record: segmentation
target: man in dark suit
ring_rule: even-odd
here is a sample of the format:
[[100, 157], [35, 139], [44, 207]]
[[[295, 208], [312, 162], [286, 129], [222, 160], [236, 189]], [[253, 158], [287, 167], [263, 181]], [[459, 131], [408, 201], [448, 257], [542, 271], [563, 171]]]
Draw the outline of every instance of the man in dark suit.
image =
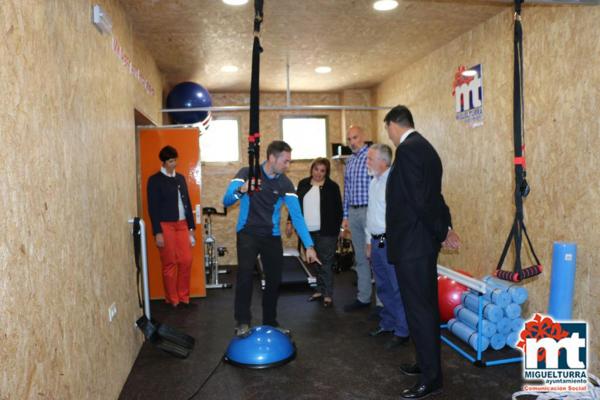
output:
[[395, 158], [388, 179], [386, 191], [386, 238], [389, 244], [387, 251], [389, 262], [395, 265], [399, 287], [405, 307], [410, 334], [416, 349], [416, 364], [401, 364], [403, 374], [419, 376], [419, 381], [412, 387], [401, 391], [401, 398], [418, 399], [441, 393], [443, 384], [440, 355], [440, 326], [437, 289], [437, 257], [442, 245], [450, 249], [458, 249], [461, 240], [452, 229], [450, 212], [441, 193], [442, 179], [442, 163], [434, 147], [415, 130], [412, 115], [407, 107], [399, 105], [390, 110], [383, 120], [389, 137], [396, 146]]

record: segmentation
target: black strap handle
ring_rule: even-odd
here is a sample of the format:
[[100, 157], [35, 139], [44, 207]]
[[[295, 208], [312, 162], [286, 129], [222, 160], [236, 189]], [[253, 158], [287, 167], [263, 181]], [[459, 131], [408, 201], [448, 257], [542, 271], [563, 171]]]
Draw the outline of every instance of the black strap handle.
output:
[[[513, 112], [514, 146], [515, 188], [514, 194], [515, 204], [515, 217], [509, 234], [506, 241], [496, 269], [496, 276], [501, 279], [512, 281], [517, 281], [537, 275], [542, 272], [543, 268], [535, 252], [525, 226], [524, 219], [523, 199], [529, 194], [530, 189], [526, 179], [526, 165], [524, 153], [524, 127], [523, 112], [524, 108], [523, 87], [523, 34], [521, 22], [521, 5], [524, 0], [515, 0], [514, 29], [514, 80]], [[521, 253], [523, 233], [536, 264], [523, 269], [521, 261]], [[513, 240], [515, 244], [515, 263], [513, 272], [500, 270]]]
[[260, 43], [260, 29], [263, 19], [263, 0], [255, 0], [254, 4], [255, 8], [253, 49], [252, 56], [252, 67], [250, 97], [250, 129], [248, 139], [248, 159], [249, 163], [248, 192], [250, 195], [254, 192], [260, 190], [260, 178], [261, 174], [260, 167], [260, 138], [259, 115], [260, 89], [259, 85], [260, 77], [260, 54], [263, 50]]
[[133, 221], [133, 236], [134, 254], [137, 274], [136, 278], [137, 282], [136, 288], [137, 286], [138, 303], [141, 309], [143, 306], [141, 291], [141, 269], [140, 265], [141, 247], [141, 233], [140, 218], [136, 216]]

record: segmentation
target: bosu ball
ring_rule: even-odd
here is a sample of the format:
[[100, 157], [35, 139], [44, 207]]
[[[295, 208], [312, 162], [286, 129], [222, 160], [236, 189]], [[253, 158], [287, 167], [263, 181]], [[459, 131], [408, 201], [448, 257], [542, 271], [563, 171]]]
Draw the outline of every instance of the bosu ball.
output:
[[266, 325], [251, 328], [248, 334], [243, 337], [234, 337], [230, 343], [224, 356], [224, 360], [233, 365], [246, 368], [263, 369], [281, 366], [294, 359], [296, 355], [296, 348], [294, 343], [290, 337], [276, 328]]

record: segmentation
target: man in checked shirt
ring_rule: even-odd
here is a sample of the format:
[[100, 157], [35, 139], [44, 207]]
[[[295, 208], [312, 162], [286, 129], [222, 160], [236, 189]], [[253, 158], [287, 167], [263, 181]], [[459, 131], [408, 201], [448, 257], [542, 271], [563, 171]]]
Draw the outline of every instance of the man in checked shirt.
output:
[[355, 253], [355, 267], [357, 275], [357, 298], [351, 303], [344, 307], [345, 312], [349, 312], [371, 306], [372, 282], [371, 270], [365, 252], [365, 237], [366, 217], [368, 201], [368, 191], [371, 178], [368, 174], [366, 162], [368, 147], [365, 143], [365, 134], [362, 128], [358, 126], [350, 126], [347, 133], [347, 142], [353, 153], [346, 163], [344, 178], [343, 218], [342, 229], [350, 229]]

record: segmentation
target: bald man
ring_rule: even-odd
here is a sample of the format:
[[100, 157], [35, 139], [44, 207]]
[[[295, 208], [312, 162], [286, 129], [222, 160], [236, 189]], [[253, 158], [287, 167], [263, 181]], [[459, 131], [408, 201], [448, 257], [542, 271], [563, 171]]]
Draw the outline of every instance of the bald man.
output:
[[355, 300], [343, 308], [347, 313], [367, 307], [371, 304], [372, 282], [371, 270], [365, 251], [365, 234], [369, 184], [371, 179], [366, 164], [368, 147], [365, 143], [365, 132], [360, 126], [350, 126], [347, 133], [347, 142], [353, 153], [347, 162], [344, 177], [344, 187], [343, 218], [342, 227], [351, 231], [355, 255], [355, 268], [357, 275], [357, 296]]

